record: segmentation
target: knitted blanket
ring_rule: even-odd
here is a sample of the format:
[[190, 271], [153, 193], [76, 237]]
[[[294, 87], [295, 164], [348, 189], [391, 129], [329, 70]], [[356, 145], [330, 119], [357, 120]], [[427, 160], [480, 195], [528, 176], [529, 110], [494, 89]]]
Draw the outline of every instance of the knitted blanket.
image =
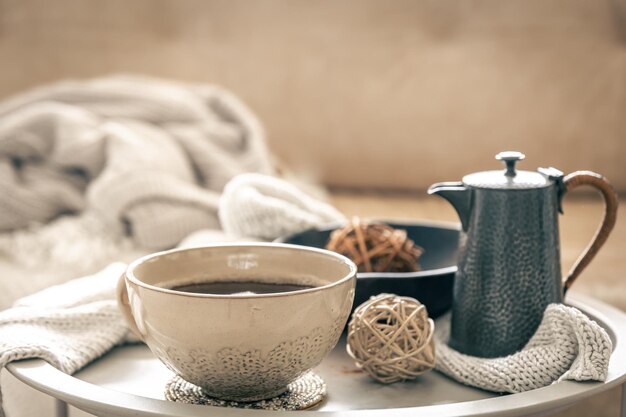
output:
[[506, 357], [498, 358], [479, 358], [465, 355], [454, 350], [446, 344], [449, 333], [449, 317], [438, 320], [435, 333], [436, 369], [462, 383], [490, 391], [516, 393], [543, 387], [557, 381], [565, 380], [586, 381], [591, 380], [602, 381], [606, 379], [612, 348], [611, 339], [603, 328], [575, 308], [559, 304], [551, 304], [546, 309], [542, 321], [534, 335], [522, 350]]
[[[52, 287], [18, 301], [13, 308], [0, 312], [0, 369], [12, 361], [27, 358], [42, 358], [64, 372], [72, 374], [116, 345], [132, 337], [132, 333], [127, 328], [115, 302], [115, 285], [127, 264], [116, 263], [91, 276], [77, 279], [61, 285]], [[5, 417], [2, 395], [0, 390], [0, 417]], [[19, 410], [15, 410], [17, 415], [22, 415]]]
[[272, 169], [260, 123], [251, 111], [228, 91], [213, 85], [191, 84], [141, 77], [115, 76], [84, 81], [66, 81], [32, 90], [0, 102], [0, 309], [7, 308], [18, 298], [74, 277], [92, 273], [115, 261], [127, 262], [149, 252], [173, 247], [189, 234], [200, 229], [221, 229], [218, 214], [219, 197], [224, 186], [232, 177], [245, 172], [271, 173]]
[[[62, 214], [88, 212], [100, 215], [112, 230], [120, 229], [131, 236], [138, 246], [151, 250], [172, 247], [190, 232], [204, 228], [220, 228], [217, 216], [219, 194], [226, 183], [235, 175], [245, 172], [271, 173], [271, 169], [263, 131], [256, 117], [233, 95], [221, 88], [211, 85], [195, 85], [135, 77], [111, 77], [85, 81], [63, 82], [30, 91], [0, 103], [0, 231], [13, 231], [35, 224], [46, 223]], [[12, 247], [13, 241], [5, 238], [4, 249]]]

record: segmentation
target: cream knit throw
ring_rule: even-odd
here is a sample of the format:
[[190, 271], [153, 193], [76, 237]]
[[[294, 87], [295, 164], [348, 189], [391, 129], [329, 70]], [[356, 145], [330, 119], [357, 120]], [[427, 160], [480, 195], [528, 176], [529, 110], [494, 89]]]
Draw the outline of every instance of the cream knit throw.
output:
[[[105, 353], [118, 344], [132, 336], [117, 308], [114, 292], [116, 283], [126, 266], [123, 262], [111, 265], [95, 275], [74, 280], [59, 286], [52, 287], [18, 301], [14, 308], [0, 312], [0, 369], [12, 361], [27, 358], [42, 358], [62, 371], [71, 374]], [[0, 417], [4, 417], [4, 410], [2, 406], [2, 397], [0, 392]]]
[[506, 357], [498, 358], [480, 358], [464, 355], [448, 347], [446, 343], [449, 333], [449, 317], [441, 319], [436, 323], [436, 369], [465, 384], [491, 391], [500, 392], [516, 393], [546, 386], [556, 381], [569, 380], [584, 381], [589, 380], [602, 381], [606, 379], [612, 348], [612, 343], [606, 331], [595, 322], [576, 309], [559, 304], [552, 304], [547, 307], [542, 321], [535, 334], [521, 351]]
[[283, 235], [325, 224], [343, 220], [344, 216], [330, 205], [325, 204], [306, 194], [290, 183], [267, 176], [255, 174], [242, 174], [228, 183], [221, 198], [219, 214], [222, 227], [225, 233], [236, 236], [244, 236], [265, 239], [274, 239]]
[[219, 228], [217, 212], [220, 191], [233, 176], [245, 172], [271, 173], [271, 169], [262, 129], [256, 117], [232, 94], [216, 86], [187, 84], [135, 77], [111, 77], [86, 81], [64, 82], [31, 91], [0, 103], [0, 231], [14, 230], [36, 223], [46, 223], [60, 214], [96, 211], [114, 228], [125, 228], [139, 246], [151, 249], [162, 249], [175, 245], [190, 232], [203, 228]]

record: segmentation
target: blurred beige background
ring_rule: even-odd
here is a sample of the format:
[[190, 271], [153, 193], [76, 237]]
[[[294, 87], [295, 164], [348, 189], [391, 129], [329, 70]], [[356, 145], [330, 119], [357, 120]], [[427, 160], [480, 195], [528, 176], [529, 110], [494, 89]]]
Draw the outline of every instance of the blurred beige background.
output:
[[141, 73], [222, 84], [243, 98], [261, 118], [267, 129], [271, 148], [289, 167], [332, 186], [424, 189], [435, 181], [459, 179], [466, 172], [499, 167], [493, 156], [498, 150], [519, 149], [527, 153], [526, 170], [551, 164], [563, 170], [590, 169], [603, 173], [621, 190], [626, 190], [626, 19], [626, 0], [475, 0], [314, 1], [298, 0], [236, 1], [216, 0], [55, 0], [0, 0], [0, 98], [41, 83], [64, 78], [83, 78], [115, 72]]
[[[460, 179], [464, 173], [499, 167], [492, 155], [503, 149], [518, 149], [528, 154], [523, 169], [552, 165], [566, 172], [587, 168], [605, 174], [620, 191], [626, 192], [626, 0], [218, 0], [0, 0], [0, 99], [30, 87], [66, 78], [81, 78], [126, 72], [221, 84], [240, 96], [259, 116], [267, 129], [270, 148], [290, 169], [335, 187], [422, 190], [434, 182]], [[457, 220], [452, 208], [439, 199], [415, 200], [422, 192], [397, 196], [334, 194], [332, 201], [344, 213], [375, 217], [402, 217]], [[615, 233], [574, 288], [623, 308], [625, 223], [619, 219]], [[569, 267], [591, 236], [602, 210], [600, 201], [569, 201], [562, 225], [564, 270]], [[562, 416], [617, 416], [620, 410], [618, 388], [563, 412]], [[30, 400], [19, 402], [26, 416], [37, 395], [22, 386]]]

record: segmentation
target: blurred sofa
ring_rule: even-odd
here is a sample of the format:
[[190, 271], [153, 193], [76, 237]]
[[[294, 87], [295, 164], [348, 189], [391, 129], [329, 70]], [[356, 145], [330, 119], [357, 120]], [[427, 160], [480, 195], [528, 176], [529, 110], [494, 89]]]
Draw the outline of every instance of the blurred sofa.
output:
[[626, 0], [468, 1], [458, 0], [401, 0], [390, 2], [370, 0], [316, 1], [296, 0], [232, 1], [210, 0], [142, 0], [132, 1], [60, 0], [52, 3], [41, 0], [0, 0], [0, 97], [52, 80], [97, 76], [113, 72], [131, 72], [222, 84], [240, 96], [257, 112], [268, 130], [271, 149], [289, 166], [309, 178], [336, 187], [422, 189], [443, 178], [457, 179], [467, 172], [499, 166], [491, 157], [500, 150], [517, 149], [527, 152], [526, 169], [552, 165], [567, 172], [585, 168], [603, 173], [621, 190], [626, 190], [626, 170], [623, 163], [626, 147]]

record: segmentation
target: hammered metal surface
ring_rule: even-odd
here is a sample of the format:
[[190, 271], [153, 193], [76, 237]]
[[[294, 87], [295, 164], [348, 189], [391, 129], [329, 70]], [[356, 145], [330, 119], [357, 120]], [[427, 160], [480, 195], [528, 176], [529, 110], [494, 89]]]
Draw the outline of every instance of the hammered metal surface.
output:
[[472, 188], [473, 198], [467, 233], [460, 233], [459, 266], [454, 285], [450, 346], [460, 352], [475, 356], [492, 357], [508, 355], [522, 348], [534, 333], [548, 304], [562, 301], [562, 297], [557, 215], [558, 199], [556, 186], [538, 189], [501, 191]]

